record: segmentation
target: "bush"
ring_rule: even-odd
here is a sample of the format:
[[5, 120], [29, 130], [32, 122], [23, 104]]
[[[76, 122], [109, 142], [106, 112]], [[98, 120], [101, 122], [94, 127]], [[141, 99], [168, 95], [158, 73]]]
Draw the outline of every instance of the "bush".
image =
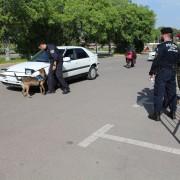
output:
[[5, 58], [0, 58], [0, 64], [13, 63], [14, 64], [27, 61], [27, 59], [19, 58], [11, 59], [8, 61], [7, 62]]

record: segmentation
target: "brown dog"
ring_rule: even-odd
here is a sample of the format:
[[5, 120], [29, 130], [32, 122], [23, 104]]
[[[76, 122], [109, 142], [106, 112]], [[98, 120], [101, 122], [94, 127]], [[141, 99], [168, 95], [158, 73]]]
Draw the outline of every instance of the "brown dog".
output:
[[40, 69], [39, 72], [40, 77], [39, 79], [36, 77], [23, 77], [22, 80], [22, 92], [23, 96], [26, 96], [31, 97], [29, 93], [29, 90], [31, 86], [39, 86], [40, 88], [40, 90], [41, 94], [45, 94], [45, 89], [44, 85], [46, 78], [46, 73], [44, 68]]

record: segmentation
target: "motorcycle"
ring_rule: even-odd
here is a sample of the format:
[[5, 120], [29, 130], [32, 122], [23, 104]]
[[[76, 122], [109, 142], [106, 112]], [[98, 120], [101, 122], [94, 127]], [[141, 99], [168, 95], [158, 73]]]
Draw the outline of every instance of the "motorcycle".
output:
[[135, 51], [133, 50], [129, 50], [125, 53], [126, 63], [126, 67], [131, 68], [129, 67], [134, 67], [134, 66], [136, 63], [136, 58], [137, 56]]

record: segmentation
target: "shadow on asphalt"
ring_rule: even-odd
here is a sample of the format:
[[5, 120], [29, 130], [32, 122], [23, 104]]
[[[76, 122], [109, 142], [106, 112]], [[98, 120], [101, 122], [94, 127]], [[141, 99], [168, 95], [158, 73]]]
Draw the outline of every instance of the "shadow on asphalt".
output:
[[178, 131], [180, 124], [180, 111], [177, 111], [177, 120], [173, 120], [164, 115], [164, 117], [163, 115], [161, 119], [163, 120], [161, 122], [162, 124], [174, 138], [180, 145], [180, 137], [178, 137]]
[[[70, 84], [78, 83], [84, 81], [88, 81], [87, 77], [85, 76], [79, 76], [81, 77], [77, 77], [66, 79], [66, 81], [69, 85], [70, 86], [72, 85]], [[32, 97], [34, 94], [40, 93], [40, 88], [38, 87], [30, 87], [30, 92], [29, 92]], [[13, 87], [10, 86], [6, 88], [9, 90], [20, 92], [22, 91], [22, 88], [20, 87]], [[62, 88], [60, 84], [57, 84], [57, 85], [56, 89], [60, 88], [62, 91]], [[48, 83], [45, 83], [45, 87], [46, 91], [46, 93], [48, 89], [47, 84]], [[99, 76], [99, 74], [97, 74], [97, 79]]]
[[[161, 122], [162, 124], [174, 138], [180, 145], [180, 131], [178, 134], [178, 132], [180, 125], [180, 107], [178, 108], [177, 109], [176, 115], [177, 119], [175, 120], [173, 120], [168, 117], [166, 113], [163, 113], [161, 116], [162, 121]], [[141, 92], [138, 92], [137, 100], [137, 104], [142, 107], [147, 111], [147, 115], [153, 113], [153, 89], [148, 88], [144, 88]], [[178, 136], [179, 133], [179, 138]]]
[[[40, 88], [38, 87], [31, 87], [29, 92], [30, 96], [32, 96], [37, 93], [40, 93]], [[20, 93], [22, 92], [22, 88], [20, 87], [10, 87], [12, 86], [6, 88], [11, 91], [21, 92]]]
[[8, 86], [10, 87], [5, 87], [9, 90], [16, 91], [18, 92], [19, 90], [19, 92], [22, 91], [21, 87], [14, 87]]
[[144, 107], [144, 108], [147, 112], [149, 114], [153, 112], [153, 103], [152, 105], [153, 99], [153, 89], [148, 88], [144, 88], [141, 92], [138, 92], [137, 100], [137, 104], [140, 106]]

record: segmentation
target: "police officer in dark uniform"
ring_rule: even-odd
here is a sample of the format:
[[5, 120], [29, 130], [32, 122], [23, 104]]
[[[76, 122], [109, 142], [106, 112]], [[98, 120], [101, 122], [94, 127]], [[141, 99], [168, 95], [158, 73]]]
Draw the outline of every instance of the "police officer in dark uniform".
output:
[[176, 117], [176, 66], [180, 57], [180, 53], [178, 48], [177, 45], [172, 42], [173, 36], [173, 31], [171, 28], [167, 27], [168, 28], [162, 28], [161, 31], [161, 39], [164, 41], [156, 47], [156, 56], [153, 62], [149, 73], [151, 79], [154, 75], [155, 77], [154, 92], [154, 113], [149, 115], [148, 117], [156, 121], [161, 121], [160, 117], [164, 100], [167, 102], [168, 100], [168, 104], [170, 109], [169, 116], [173, 119], [177, 118]]
[[[66, 94], [70, 92], [69, 86], [68, 85], [65, 81], [63, 77], [63, 57], [60, 53], [56, 46], [52, 44], [46, 44], [43, 40], [40, 44], [39, 48], [42, 50], [44, 50], [48, 53], [50, 61], [50, 65], [48, 75], [48, 94], [56, 92], [55, 91], [55, 77], [62, 86], [63, 94]], [[53, 69], [54, 65], [56, 65], [56, 66], [55, 70]]]

